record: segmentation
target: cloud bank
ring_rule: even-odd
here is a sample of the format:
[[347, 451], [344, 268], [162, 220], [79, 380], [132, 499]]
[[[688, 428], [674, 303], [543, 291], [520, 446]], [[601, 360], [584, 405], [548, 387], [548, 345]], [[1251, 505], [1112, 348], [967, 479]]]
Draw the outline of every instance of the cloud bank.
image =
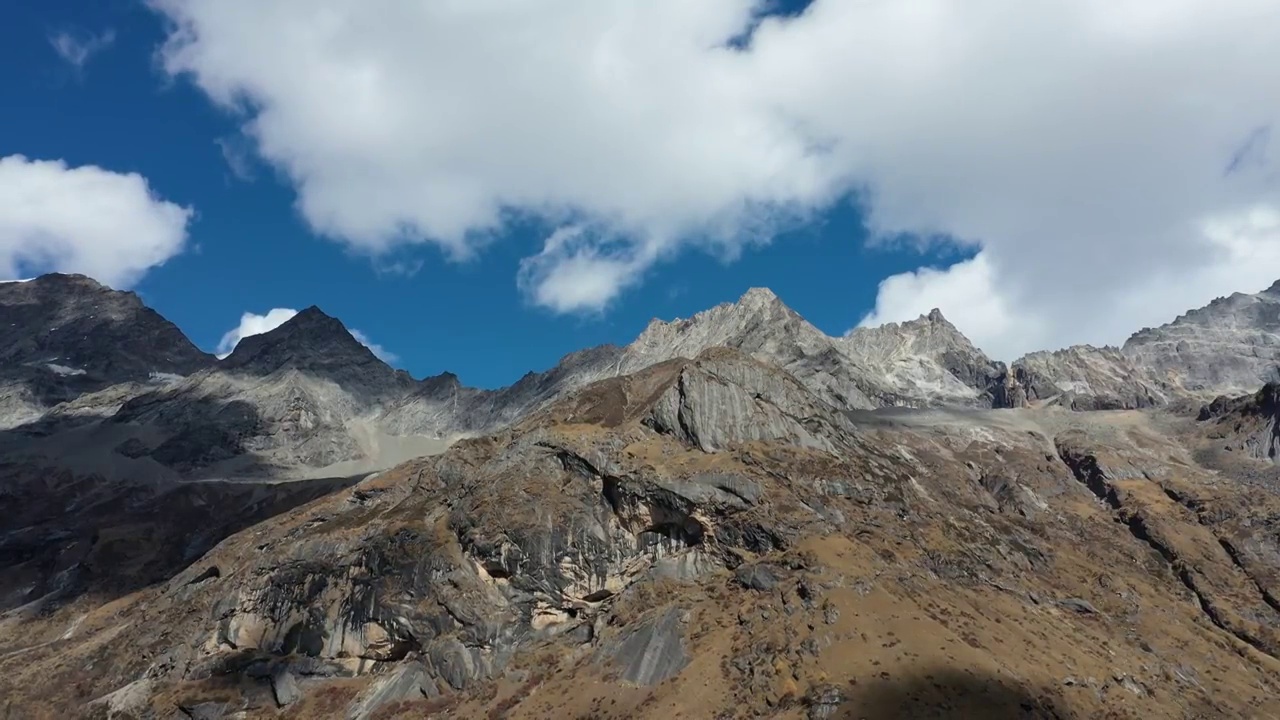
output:
[[246, 118], [243, 129], [263, 159], [294, 182], [301, 214], [316, 232], [373, 255], [405, 243], [432, 242], [463, 258], [502, 231], [511, 218], [533, 216], [558, 228], [516, 278], [531, 301], [563, 313], [604, 308], [652, 267], [691, 247], [728, 255], [852, 196], [861, 203], [877, 243], [907, 238], [959, 244], [978, 252], [974, 260], [886, 279], [867, 322], [910, 319], [936, 305], [992, 354], [1005, 358], [1028, 349], [1080, 341], [1109, 342], [1231, 290], [1261, 289], [1280, 276], [1276, 213], [1280, 205], [1280, 167], [1274, 129], [1280, 116], [1280, 0], [971, 0], [814, 0], [799, 17], [763, 17], [765, 0], [577, 0], [405, 3], [392, 0], [149, 0], [172, 24], [161, 56], [169, 73], [188, 77], [216, 103]]
[[[297, 310], [289, 308], [275, 308], [262, 315], [249, 312], [243, 314], [238, 326], [226, 332], [220, 340], [215, 350], [215, 355], [220, 359], [227, 357], [244, 338], [269, 332], [277, 328], [298, 314]], [[398, 356], [376, 343], [372, 342], [368, 336], [358, 330], [350, 329], [352, 336], [380, 359], [389, 364], [398, 362]]]
[[0, 158], [0, 279], [54, 272], [81, 272], [115, 288], [130, 288], [148, 269], [160, 265], [183, 250], [193, 210], [159, 198], [141, 175], [116, 173], [96, 166], [69, 167], [65, 162], [32, 160], [20, 155]]

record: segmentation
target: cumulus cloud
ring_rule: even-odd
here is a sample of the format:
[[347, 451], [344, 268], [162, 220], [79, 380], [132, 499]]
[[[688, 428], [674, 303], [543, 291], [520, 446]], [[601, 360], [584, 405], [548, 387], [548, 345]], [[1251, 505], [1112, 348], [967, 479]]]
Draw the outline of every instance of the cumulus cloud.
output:
[[69, 64], [77, 71], [81, 71], [92, 57], [111, 46], [115, 40], [115, 32], [110, 28], [99, 34], [74, 34], [68, 31], [59, 32], [49, 37], [50, 44], [59, 57]]
[[[275, 308], [262, 315], [249, 312], [243, 313], [238, 326], [226, 332], [220, 340], [215, 350], [216, 356], [220, 359], [227, 357], [244, 338], [269, 332], [279, 327], [298, 314], [297, 310], [289, 308]], [[378, 344], [371, 341], [366, 334], [358, 330], [350, 329], [351, 335], [360, 343], [369, 349], [375, 356], [388, 363], [394, 363], [399, 360], [398, 356]]]
[[517, 283], [537, 304], [559, 312], [569, 312], [586, 308], [601, 309], [622, 289], [640, 281], [642, 273], [650, 259], [626, 242], [611, 247], [599, 241], [592, 229], [576, 226], [566, 226], [556, 230], [544, 242], [543, 251], [521, 261]]
[[[943, 269], [929, 267], [889, 277], [880, 283], [877, 307], [863, 318], [860, 327], [874, 327], [885, 323], [913, 320], [935, 308], [944, 309], [944, 315], [959, 328], [974, 328], [970, 339], [989, 352], [1001, 352], [999, 345], [1002, 338], [1011, 334], [1016, 313], [995, 289], [997, 282], [987, 255], [982, 251], [972, 258]], [[1044, 328], [1024, 327], [1018, 329], [1021, 333], [1033, 335], [1027, 341], [1033, 345], [1046, 339], [1038, 335]]]
[[1155, 323], [1222, 293], [1218, 283], [1246, 290], [1252, 273], [1280, 276], [1273, 259], [1278, 238], [1263, 219], [1280, 207], [1280, 171], [1270, 129], [1280, 120], [1280, 0], [1047, 0], [1043, 2], [920, 0], [815, 0], [797, 17], [763, 17], [767, 0], [501, 1], [454, 3], [330, 0], [149, 0], [172, 24], [162, 56], [169, 73], [187, 76], [215, 102], [248, 118], [243, 128], [263, 158], [293, 180], [301, 214], [317, 232], [373, 253], [424, 240], [464, 257], [515, 219], [531, 215], [558, 228], [517, 277], [531, 300], [560, 312], [602, 308], [656, 264], [690, 245], [728, 255], [854, 195], [880, 243], [903, 237], [964, 244], [981, 258], [886, 281], [872, 318], [892, 321], [951, 299], [944, 312], [1001, 357], [1043, 344], [1119, 341], [1135, 325]]
[[243, 313], [238, 326], [224, 333], [215, 350], [215, 354], [219, 359], [227, 357], [244, 338], [269, 332], [277, 328], [297, 315], [298, 311], [294, 309], [282, 308], [275, 308], [262, 315], [248, 312]]
[[20, 155], [0, 158], [0, 277], [13, 277], [54, 271], [83, 273], [118, 289], [133, 285], [148, 269], [160, 265], [183, 250], [193, 210], [159, 198], [141, 175], [116, 173], [94, 166], [69, 167], [65, 162], [32, 160]]

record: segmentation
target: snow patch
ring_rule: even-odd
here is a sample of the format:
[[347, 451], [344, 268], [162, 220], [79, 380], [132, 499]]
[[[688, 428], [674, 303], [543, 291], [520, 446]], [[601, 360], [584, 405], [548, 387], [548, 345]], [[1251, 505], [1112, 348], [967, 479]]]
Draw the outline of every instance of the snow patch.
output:
[[46, 363], [46, 367], [51, 371], [61, 376], [78, 376], [85, 375], [86, 371], [82, 369], [70, 367], [53, 363]]
[[179, 374], [164, 372], [153, 371], [149, 373], [149, 380], [153, 382], [164, 383], [172, 383], [181, 381], [185, 379], [185, 376]]

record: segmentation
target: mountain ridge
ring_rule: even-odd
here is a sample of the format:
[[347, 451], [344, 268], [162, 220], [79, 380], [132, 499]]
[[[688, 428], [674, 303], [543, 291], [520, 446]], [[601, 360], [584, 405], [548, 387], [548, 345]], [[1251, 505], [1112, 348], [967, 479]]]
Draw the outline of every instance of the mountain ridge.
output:
[[[292, 466], [307, 474], [335, 464], [356, 462], [372, 468], [388, 462], [378, 457], [384, 446], [401, 447], [400, 437], [446, 442], [499, 430], [592, 383], [680, 358], [692, 359], [715, 347], [727, 347], [783, 369], [833, 407], [849, 412], [889, 407], [937, 407], [998, 408], [1053, 404], [1080, 411], [1156, 407], [1175, 402], [1208, 401], [1213, 396], [1263, 382], [1261, 352], [1275, 343], [1274, 362], [1280, 362], [1280, 285], [1257, 295], [1236, 294], [1184, 314], [1160, 328], [1139, 330], [1122, 348], [1082, 346], [1029, 354], [1006, 366], [987, 357], [936, 308], [912, 321], [857, 329], [841, 337], [826, 336], [767, 288], [749, 288], [735, 301], [722, 303], [684, 319], [652, 319], [630, 344], [593, 346], [568, 353], [551, 369], [528, 373], [508, 387], [489, 390], [468, 387], [452, 372], [418, 380], [380, 360], [337, 319], [312, 305], [271, 331], [242, 339], [229, 355], [218, 361], [194, 348], [181, 332], [130, 294], [118, 294], [82, 276], [49, 276], [31, 281], [25, 288], [64, 287], [55, 310], [64, 314], [94, 307], [95, 298], [108, 298], [122, 318], [138, 318], [142, 337], [163, 336], [182, 362], [165, 366], [189, 372], [126, 378], [131, 384], [104, 394], [114, 383], [89, 384], [76, 393], [78, 375], [55, 376], [59, 391], [45, 395], [58, 401], [39, 406], [22, 398], [34, 380], [11, 381], [9, 394], [18, 422], [51, 424], [103, 420], [140, 427], [157, 425], [195, 457], [220, 459], [202, 472], [214, 472], [245, 452], [270, 455], [263, 471], [275, 473]], [[1189, 353], [1186, 338], [1229, 316], [1233, 323]], [[1249, 361], [1212, 362], [1220, 348], [1250, 349]]]
[[196, 347], [177, 326], [144, 304], [136, 294], [113, 290], [84, 275], [53, 273], [29, 280], [0, 283], [0, 427], [12, 427], [35, 421], [59, 404], [124, 383], [158, 384], [212, 366], [216, 359]]

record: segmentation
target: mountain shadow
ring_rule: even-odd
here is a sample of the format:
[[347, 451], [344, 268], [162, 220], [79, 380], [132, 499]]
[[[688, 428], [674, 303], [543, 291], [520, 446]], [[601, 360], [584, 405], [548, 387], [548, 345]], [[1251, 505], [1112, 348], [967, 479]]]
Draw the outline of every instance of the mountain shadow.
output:
[[844, 702], [825, 716], [840, 720], [1065, 720], [1078, 717], [1062, 700], [1044, 689], [1030, 688], [1015, 683], [1010, 679], [997, 677], [967, 668], [946, 667], [921, 670], [908, 676], [894, 677], [885, 672], [879, 677], [861, 681], [843, 692]]
[[[257, 467], [251, 457], [241, 469], [254, 480], [182, 480], [180, 474], [191, 458], [215, 455], [236, 439], [219, 428], [185, 428], [152, 448], [133, 438], [114, 446], [96, 447], [77, 432], [51, 433], [45, 426], [21, 426], [0, 433], [0, 446], [9, 450], [0, 460], [0, 613], [44, 614], [88, 594], [103, 603], [173, 577], [225, 538], [245, 528], [358, 482], [362, 476], [287, 482], [271, 482], [269, 468]], [[256, 411], [246, 403], [232, 402], [210, 410], [210, 414], [233, 415], [252, 425], [257, 423]], [[81, 472], [71, 457], [78, 452], [91, 452], [103, 471]]]

